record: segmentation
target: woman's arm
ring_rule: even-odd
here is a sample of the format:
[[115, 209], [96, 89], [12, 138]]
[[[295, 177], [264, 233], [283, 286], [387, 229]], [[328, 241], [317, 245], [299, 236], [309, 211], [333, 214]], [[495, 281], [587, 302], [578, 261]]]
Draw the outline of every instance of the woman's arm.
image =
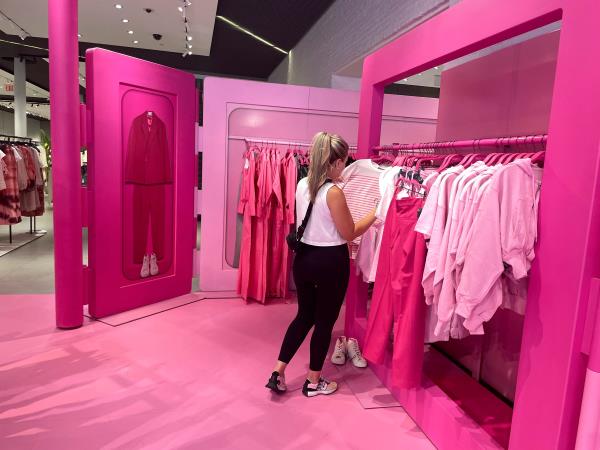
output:
[[326, 199], [335, 225], [342, 238], [348, 241], [351, 241], [365, 233], [375, 220], [375, 208], [366, 216], [356, 223], [354, 222], [347, 204], [345, 196], [342, 190], [335, 185], [328, 191]]

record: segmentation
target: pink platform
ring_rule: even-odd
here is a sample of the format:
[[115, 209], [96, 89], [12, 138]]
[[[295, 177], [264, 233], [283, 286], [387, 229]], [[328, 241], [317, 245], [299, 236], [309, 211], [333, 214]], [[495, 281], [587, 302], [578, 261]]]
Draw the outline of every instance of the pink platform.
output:
[[[581, 351], [591, 278], [599, 274], [600, 214], [597, 194], [600, 129], [596, 123], [600, 113], [600, 78], [580, 69], [597, 65], [597, 43], [600, 39], [600, 5], [597, 1], [511, 0], [496, 4], [481, 0], [465, 0], [377, 51], [365, 60], [361, 92], [359, 148], [362, 155], [367, 156], [370, 148], [380, 142], [384, 85], [478, 50], [506, 39], [561, 19], [562, 25], [550, 122], [540, 213], [540, 238], [537, 258], [531, 276], [509, 449], [570, 449], [574, 447], [587, 358]], [[420, 390], [397, 393], [408, 411], [440, 449], [494, 448], [487, 433], [474, 425], [437, 386], [426, 381]], [[361, 287], [356, 285], [348, 297], [347, 333], [362, 336], [360, 314], [364, 308]], [[573, 164], [574, 154], [577, 162], [577, 177], [564, 170]], [[384, 380], [386, 370], [383, 366], [377, 370]], [[464, 437], [465, 423], [469, 426], [469, 437]]]
[[[246, 143], [235, 137], [262, 138], [278, 140], [309, 142], [316, 132], [324, 130], [342, 135], [352, 144], [358, 131], [358, 116], [359, 96], [357, 92], [207, 77], [204, 84], [203, 161], [202, 218], [202, 228], [198, 267], [200, 276], [200, 289], [208, 291], [235, 290], [237, 285], [237, 237], [238, 217], [236, 211], [242, 166], [242, 155]], [[400, 137], [406, 140], [434, 140], [438, 99], [389, 96], [385, 108], [382, 126], [384, 135], [390, 139]]]

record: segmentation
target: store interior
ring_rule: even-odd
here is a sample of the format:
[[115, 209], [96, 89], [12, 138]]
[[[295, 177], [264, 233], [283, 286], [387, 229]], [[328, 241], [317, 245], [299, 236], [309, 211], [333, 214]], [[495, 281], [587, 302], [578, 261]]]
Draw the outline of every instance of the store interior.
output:
[[[17, 0], [0, 2], [0, 308], [0, 448], [364, 449], [521, 450], [600, 450], [600, 261], [599, 153], [600, 77], [595, 74], [600, 8], [594, 1], [484, 0], [323, 1], [147, 0], [34, 0], [30, 12]], [[375, 223], [364, 235], [349, 242], [350, 274], [344, 304], [334, 327], [322, 375], [339, 383], [337, 393], [312, 399], [302, 396], [312, 348], [307, 338], [286, 371], [288, 393], [277, 395], [264, 388], [284, 335], [299, 306], [292, 265], [298, 256], [286, 243], [286, 235], [297, 225], [295, 187], [308, 172], [312, 137], [323, 131], [344, 137], [350, 155], [339, 183], [356, 223], [367, 204], [377, 206]], [[354, 338], [369, 366], [333, 361], [340, 337]]]

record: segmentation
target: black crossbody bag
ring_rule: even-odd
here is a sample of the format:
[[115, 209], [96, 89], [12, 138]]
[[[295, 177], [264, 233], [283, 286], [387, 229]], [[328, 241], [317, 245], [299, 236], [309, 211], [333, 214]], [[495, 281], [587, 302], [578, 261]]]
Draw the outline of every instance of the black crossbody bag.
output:
[[[302, 238], [307, 225], [311, 215], [313, 207], [313, 202], [311, 201], [308, 206], [307, 210], [302, 222], [297, 231], [294, 226], [294, 231], [290, 232], [286, 237], [286, 241], [289, 247], [293, 252], [297, 252]], [[321, 187], [331, 181], [330, 179], [327, 179]]]

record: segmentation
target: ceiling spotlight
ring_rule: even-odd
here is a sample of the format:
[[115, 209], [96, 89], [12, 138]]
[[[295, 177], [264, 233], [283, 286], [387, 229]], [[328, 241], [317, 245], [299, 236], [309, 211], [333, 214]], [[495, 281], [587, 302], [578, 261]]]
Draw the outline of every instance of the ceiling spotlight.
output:
[[134, 40], [133, 42], [134, 44], [138, 44], [140, 42], [138, 40]]
[[183, 12], [183, 7], [179, 6], [178, 8], [179, 12]]
[[81, 38], [82, 36], [82, 35], [78, 33], [78, 38]]
[[122, 9], [122, 5], [120, 4], [115, 4], [115, 8], [118, 9]]
[[187, 53], [188, 55], [192, 55], [193, 53], [190, 49]]
[[192, 41], [193, 39], [193, 37], [191, 36], [187, 36], [187, 41]]
[[403, 79], [404, 82], [407, 82], [408, 80], [408, 78]]
[[194, 48], [193, 47], [191, 44], [187, 44], [187, 48], [190, 49]]
[[128, 33], [129, 34], [131, 35], [134, 34], [133, 30], [129, 30]]
[[435, 66], [435, 70], [439, 70], [439, 66]]
[[191, 1], [187, 0], [185, 2], [185, 6], [190, 6], [192, 5]]
[[124, 23], [128, 23], [130, 21], [127, 19], [122, 19], [123, 24]]

